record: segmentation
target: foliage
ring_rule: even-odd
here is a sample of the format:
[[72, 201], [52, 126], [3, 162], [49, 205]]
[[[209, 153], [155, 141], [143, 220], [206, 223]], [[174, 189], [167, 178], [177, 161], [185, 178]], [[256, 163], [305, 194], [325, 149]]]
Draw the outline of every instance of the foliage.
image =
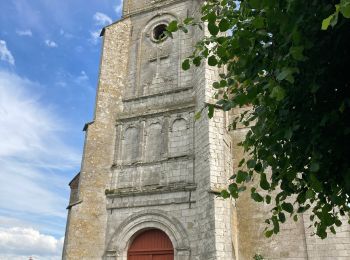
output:
[[[341, 216], [350, 219], [350, 145], [350, 98], [349, 74], [350, 64], [350, 21], [350, 0], [333, 1], [313, 0], [245, 0], [241, 1], [225, 0], [209, 0], [203, 4], [201, 22], [188, 17], [184, 22], [174, 21], [168, 27], [168, 35], [178, 30], [187, 31], [187, 26], [205, 24], [209, 35], [196, 44], [194, 54], [184, 61], [182, 66], [185, 71], [194, 65], [198, 66], [205, 60], [209, 66], [226, 67], [226, 72], [220, 75], [221, 79], [212, 85], [217, 91], [218, 104], [226, 112], [233, 108], [249, 106], [253, 107], [231, 123], [234, 130], [238, 122], [251, 127], [244, 141], [240, 144], [247, 154], [248, 159], [240, 161], [240, 168], [232, 178], [233, 183], [220, 195], [228, 197], [238, 198], [240, 192], [246, 189], [247, 184], [255, 179], [260, 186], [251, 188], [251, 197], [255, 201], [272, 205], [271, 216], [265, 221], [268, 225], [265, 231], [267, 238], [279, 232], [279, 224], [286, 222], [286, 215], [297, 221], [299, 213], [310, 212], [310, 218], [319, 237], [326, 238], [328, 229], [335, 234], [335, 227], [342, 225]], [[213, 116], [214, 105], [209, 105], [209, 116]]]
[[264, 260], [264, 259], [261, 255], [257, 254], [255, 254], [255, 257], [254, 255], [253, 260]]

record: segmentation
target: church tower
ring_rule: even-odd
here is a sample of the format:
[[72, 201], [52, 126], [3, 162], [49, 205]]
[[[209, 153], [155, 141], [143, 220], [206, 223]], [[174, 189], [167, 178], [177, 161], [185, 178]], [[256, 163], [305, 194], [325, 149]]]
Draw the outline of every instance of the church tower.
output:
[[[195, 0], [126, 0], [124, 4], [122, 19], [103, 29], [103, 47], [94, 121], [86, 125], [86, 137], [81, 172], [71, 183], [72, 190], [63, 259], [152, 259], [148, 256], [153, 254], [153, 259], [179, 260], [196, 259], [233, 259], [231, 232], [230, 201], [217, 198], [217, 192], [230, 177], [231, 163], [229, 134], [225, 131], [226, 123], [223, 112], [218, 112], [215, 120], [209, 121], [205, 115], [199, 120], [194, 119], [195, 112], [202, 110], [211, 100], [210, 88], [217, 72], [204, 67], [183, 71], [181, 67], [182, 61], [192, 53], [193, 46], [202, 35], [202, 31], [194, 29], [188, 33], [175, 33], [173, 39], [162, 34], [169, 22], [196, 15], [202, 2]], [[153, 252], [152, 246], [158, 239], [165, 248], [158, 248]]]
[[[218, 192], [225, 187], [241, 155], [236, 145], [244, 136], [245, 128], [239, 129], [232, 133], [228, 132], [229, 115], [217, 108], [215, 117], [209, 121], [206, 115], [206, 105], [214, 102], [212, 84], [218, 77], [218, 70], [205, 64], [186, 71], [181, 70], [181, 62], [192, 53], [193, 46], [206, 32], [193, 28], [186, 34], [177, 31], [172, 39], [162, 34], [171, 20], [183, 20], [187, 17], [198, 17], [202, 1], [198, 0], [124, 0], [123, 15], [122, 19], [104, 28], [102, 32], [103, 44], [94, 120], [85, 126], [86, 136], [81, 171], [70, 183], [71, 190], [63, 258], [67, 260], [210, 260], [251, 260], [255, 252], [270, 255], [277, 259], [322, 259], [318, 258], [307, 258], [314, 242], [305, 237], [305, 222], [288, 223], [281, 232], [281, 240], [266, 240], [262, 234], [266, 209], [257, 206], [249, 198], [249, 193], [235, 204], [230, 199], [224, 200], [217, 196]], [[194, 114], [199, 111], [204, 111], [201, 119], [195, 120]]]

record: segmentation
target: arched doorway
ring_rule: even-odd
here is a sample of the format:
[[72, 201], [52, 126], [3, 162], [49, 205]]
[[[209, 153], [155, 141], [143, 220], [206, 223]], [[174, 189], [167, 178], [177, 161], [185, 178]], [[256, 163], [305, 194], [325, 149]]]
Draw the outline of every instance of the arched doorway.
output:
[[143, 232], [136, 237], [131, 244], [128, 251], [128, 260], [174, 260], [174, 249], [171, 241], [167, 235], [163, 231], [156, 229], [151, 229]]

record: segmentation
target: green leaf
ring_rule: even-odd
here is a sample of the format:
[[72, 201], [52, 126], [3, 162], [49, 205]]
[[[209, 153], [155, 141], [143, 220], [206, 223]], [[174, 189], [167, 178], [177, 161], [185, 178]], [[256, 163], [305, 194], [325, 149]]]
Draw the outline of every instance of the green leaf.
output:
[[282, 203], [282, 204], [281, 206], [283, 210], [289, 213], [293, 213], [294, 209], [292, 204], [290, 203]]
[[226, 48], [225, 48], [221, 45], [219, 45], [217, 49], [217, 54], [220, 58], [224, 58], [228, 55], [227, 54]]
[[280, 229], [279, 226], [279, 222], [277, 218], [277, 216], [273, 216], [271, 220], [272, 220], [273, 224], [273, 231], [276, 235], [278, 233]]
[[190, 17], [188, 17], [183, 21], [185, 25], [186, 23], [187, 25], [193, 22], [194, 20], [194, 18]]
[[319, 237], [323, 239], [327, 237], [326, 228], [326, 226], [321, 224], [320, 224], [317, 226], [316, 233]]
[[321, 192], [323, 188], [323, 187], [322, 183], [318, 180], [314, 173], [313, 173], [311, 174], [310, 175], [310, 184], [313, 189], [317, 192]]
[[260, 187], [265, 190], [269, 190], [270, 189], [270, 185], [268, 181], [267, 180], [266, 174], [265, 173], [261, 173], [260, 176]]
[[334, 26], [337, 24], [338, 20], [338, 16], [340, 9], [340, 5], [336, 4], [338, 5], [335, 5], [336, 9], [335, 13], [334, 13], [325, 19], [323, 20], [321, 28], [323, 30], [327, 30], [329, 26], [335, 27]]
[[258, 202], [262, 202], [264, 200], [262, 196], [258, 193], [254, 191], [254, 192], [251, 193], [251, 196], [254, 201]]
[[284, 99], [286, 94], [284, 89], [278, 85], [274, 87], [270, 95], [271, 98], [275, 98], [278, 101], [280, 101]]
[[310, 199], [314, 198], [315, 194], [311, 189], [308, 189], [306, 193], [306, 199]]
[[226, 190], [222, 190], [220, 194], [221, 197], [225, 199], [230, 197], [230, 193]]
[[220, 21], [219, 26], [219, 28], [221, 32], [224, 32], [230, 29], [230, 24], [228, 20], [224, 18]]
[[208, 64], [211, 66], [216, 66], [218, 62], [215, 56], [213, 55], [209, 57], [208, 60]]
[[167, 31], [172, 32], [176, 32], [178, 29], [178, 23], [175, 19], [174, 21], [171, 21], [167, 27]]
[[311, 206], [308, 204], [304, 207], [300, 206], [297, 211], [297, 213], [303, 213], [307, 211]]
[[334, 227], [332, 226], [331, 225], [330, 230], [333, 234], [336, 234], [336, 231]]
[[163, 32], [164, 36], [168, 37], [173, 38], [173, 34], [172, 33], [168, 31], [165, 31]]
[[342, 223], [339, 219], [335, 219], [334, 222], [337, 227], [339, 227], [343, 224]]
[[286, 220], [285, 214], [283, 212], [279, 212], [278, 214], [279, 220], [281, 223], [284, 223]]
[[214, 105], [210, 104], [209, 106], [208, 104], [208, 117], [211, 119], [213, 117], [214, 113]]
[[210, 23], [215, 23], [215, 22], [217, 18], [216, 12], [215, 11], [211, 11], [213, 12], [208, 13], [206, 17], [206, 20]]
[[187, 27], [183, 26], [178, 26], [178, 29], [182, 30], [184, 33], [188, 33], [188, 31]]
[[194, 65], [198, 67], [198, 65], [199, 67], [201, 62], [201, 58], [202, 57], [199, 56], [195, 57], [192, 61]]
[[237, 193], [238, 191], [238, 187], [236, 183], [233, 183], [229, 185], [229, 191], [232, 195], [232, 193]]
[[262, 169], [263, 168], [261, 162], [259, 162], [255, 165], [254, 169], [256, 172], [260, 172]]
[[321, 29], [323, 30], [327, 30], [330, 24], [330, 23], [334, 16], [334, 14], [331, 15], [323, 20], [322, 23]]
[[253, 159], [251, 159], [247, 161], [247, 167], [251, 169], [255, 167], [256, 163], [257, 162]]
[[[338, 10], [334, 15], [332, 19], [331, 20], [330, 25], [333, 27], [337, 24], [338, 20], [338, 16], [339, 12]], [[335, 5], [338, 6], [340, 5]]]
[[340, 5], [340, 11], [345, 18], [350, 18], [350, 1], [348, 0], [341, 0]]
[[185, 59], [182, 64], [182, 68], [183, 70], [187, 70], [190, 69], [190, 63], [189, 59]]
[[220, 81], [220, 87], [223, 88], [227, 86], [227, 81], [223, 79], [223, 80]]
[[219, 32], [219, 27], [214, 23], [216, 22], [209, 22], [208, 25], [208, 29], [211, 35], [216, 36]]
[[242, 159], [241, 160], [239, 163], [238, 167], [240, 167], [244, 164], [245, 160], [244, 158]]
[[240, 192], [242, 192], [246, 190], [247, 189], [246, 186], [240, 186], [237, 191]]
[[214, 82], [213, 84], [213, 88], [216, 89], [222, 88], [221, 87], [221, 86], [219, 82]]
[[237, 173], [236, 181], [237, 183], [241, 183], [245, 181], [247, 179], [248, 173], [245, 171], [239, 170]]
[[288, 81], [291, 83], [294, 83], [294, 79], [293, 74], [299, 72], [297, 68], [284, 67], [281, 72], [277, 75], [276, 79], [279, 81], [287, 80]]
[[267, 204], [270, 204], [271, 202], [271, 196], [270, 195], [266, 195], [265, 200]]
[[265, 231], [265, 235], [268, 239], [269, 238], [273, 235], [274, 231], [272, 230], [269, 230]]

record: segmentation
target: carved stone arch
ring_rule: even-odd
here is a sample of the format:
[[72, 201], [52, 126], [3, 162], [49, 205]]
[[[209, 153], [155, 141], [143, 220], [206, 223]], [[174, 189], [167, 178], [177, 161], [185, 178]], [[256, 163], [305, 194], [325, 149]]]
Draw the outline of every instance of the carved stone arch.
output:
[[156, 120], [148, 123], [146, 128], [145, 141], [146, 139], [145, 146], [144, 157], [146, 161], [155, 161], [160, 160], [163, 152], [163, 127], [160, 121]]
[[178, 16], [175, 14], [170, 12], [166, 12], [164, 13], [159, 13], [155, 15], [152, 17], [147, 21], [145, 26], [141, 32], [140, 38], [142, 38], [145, 34], [148, 31], [155, 26], [161, 23], [168, 23], [174, 20], [178, 20]]
[[168, 152], [170, 157], [175, 157], [187, 155], [191, 152], [191, 148], [190, 147], [191, 145], [192, 133], [189, 128], [189, 125], [188, 120], [181, 116], [176, 118], [171, 122], [170, 126], [169, 133]]
[[185, 121], [186, 128], [188, 129], [189, 127], [189, 120], [185, 117], [181, 115], [182, 116], [177, 116], [177, 117], [172, 119], [170, 123], [169, 132], [172, 132], [173, 131], [173, 127], [176, 122], [177, 121], [181, 121], [181, 120]]
[[137, 213], [129, 217], [121, 223], [114, 233], [110, 241], [108, 242], [105, 255], [105, 260], [127, 260], [127, 252], [130, 244], [136, 236], [145, 230], [154, 228], [165, 232], [171, 241], [174, 247], [174, 260], [189, 260], [190, 254], [190, 244], [187, 232], [180, 221], [166, 212], [161, 210], [149, 209]]
[[[157, 125], [158, 123], [161, 127], [162, 126], [162, 122], [161, 120], [157, 118], [158, 119], [154, 119], [148, 120], [148, 121], [146, 125], [146, 128], [148, 129], [152, 127], [152, 125]], [[148, 132], [146, 129], [145, 134], [146, 136], [148, 133]]]

